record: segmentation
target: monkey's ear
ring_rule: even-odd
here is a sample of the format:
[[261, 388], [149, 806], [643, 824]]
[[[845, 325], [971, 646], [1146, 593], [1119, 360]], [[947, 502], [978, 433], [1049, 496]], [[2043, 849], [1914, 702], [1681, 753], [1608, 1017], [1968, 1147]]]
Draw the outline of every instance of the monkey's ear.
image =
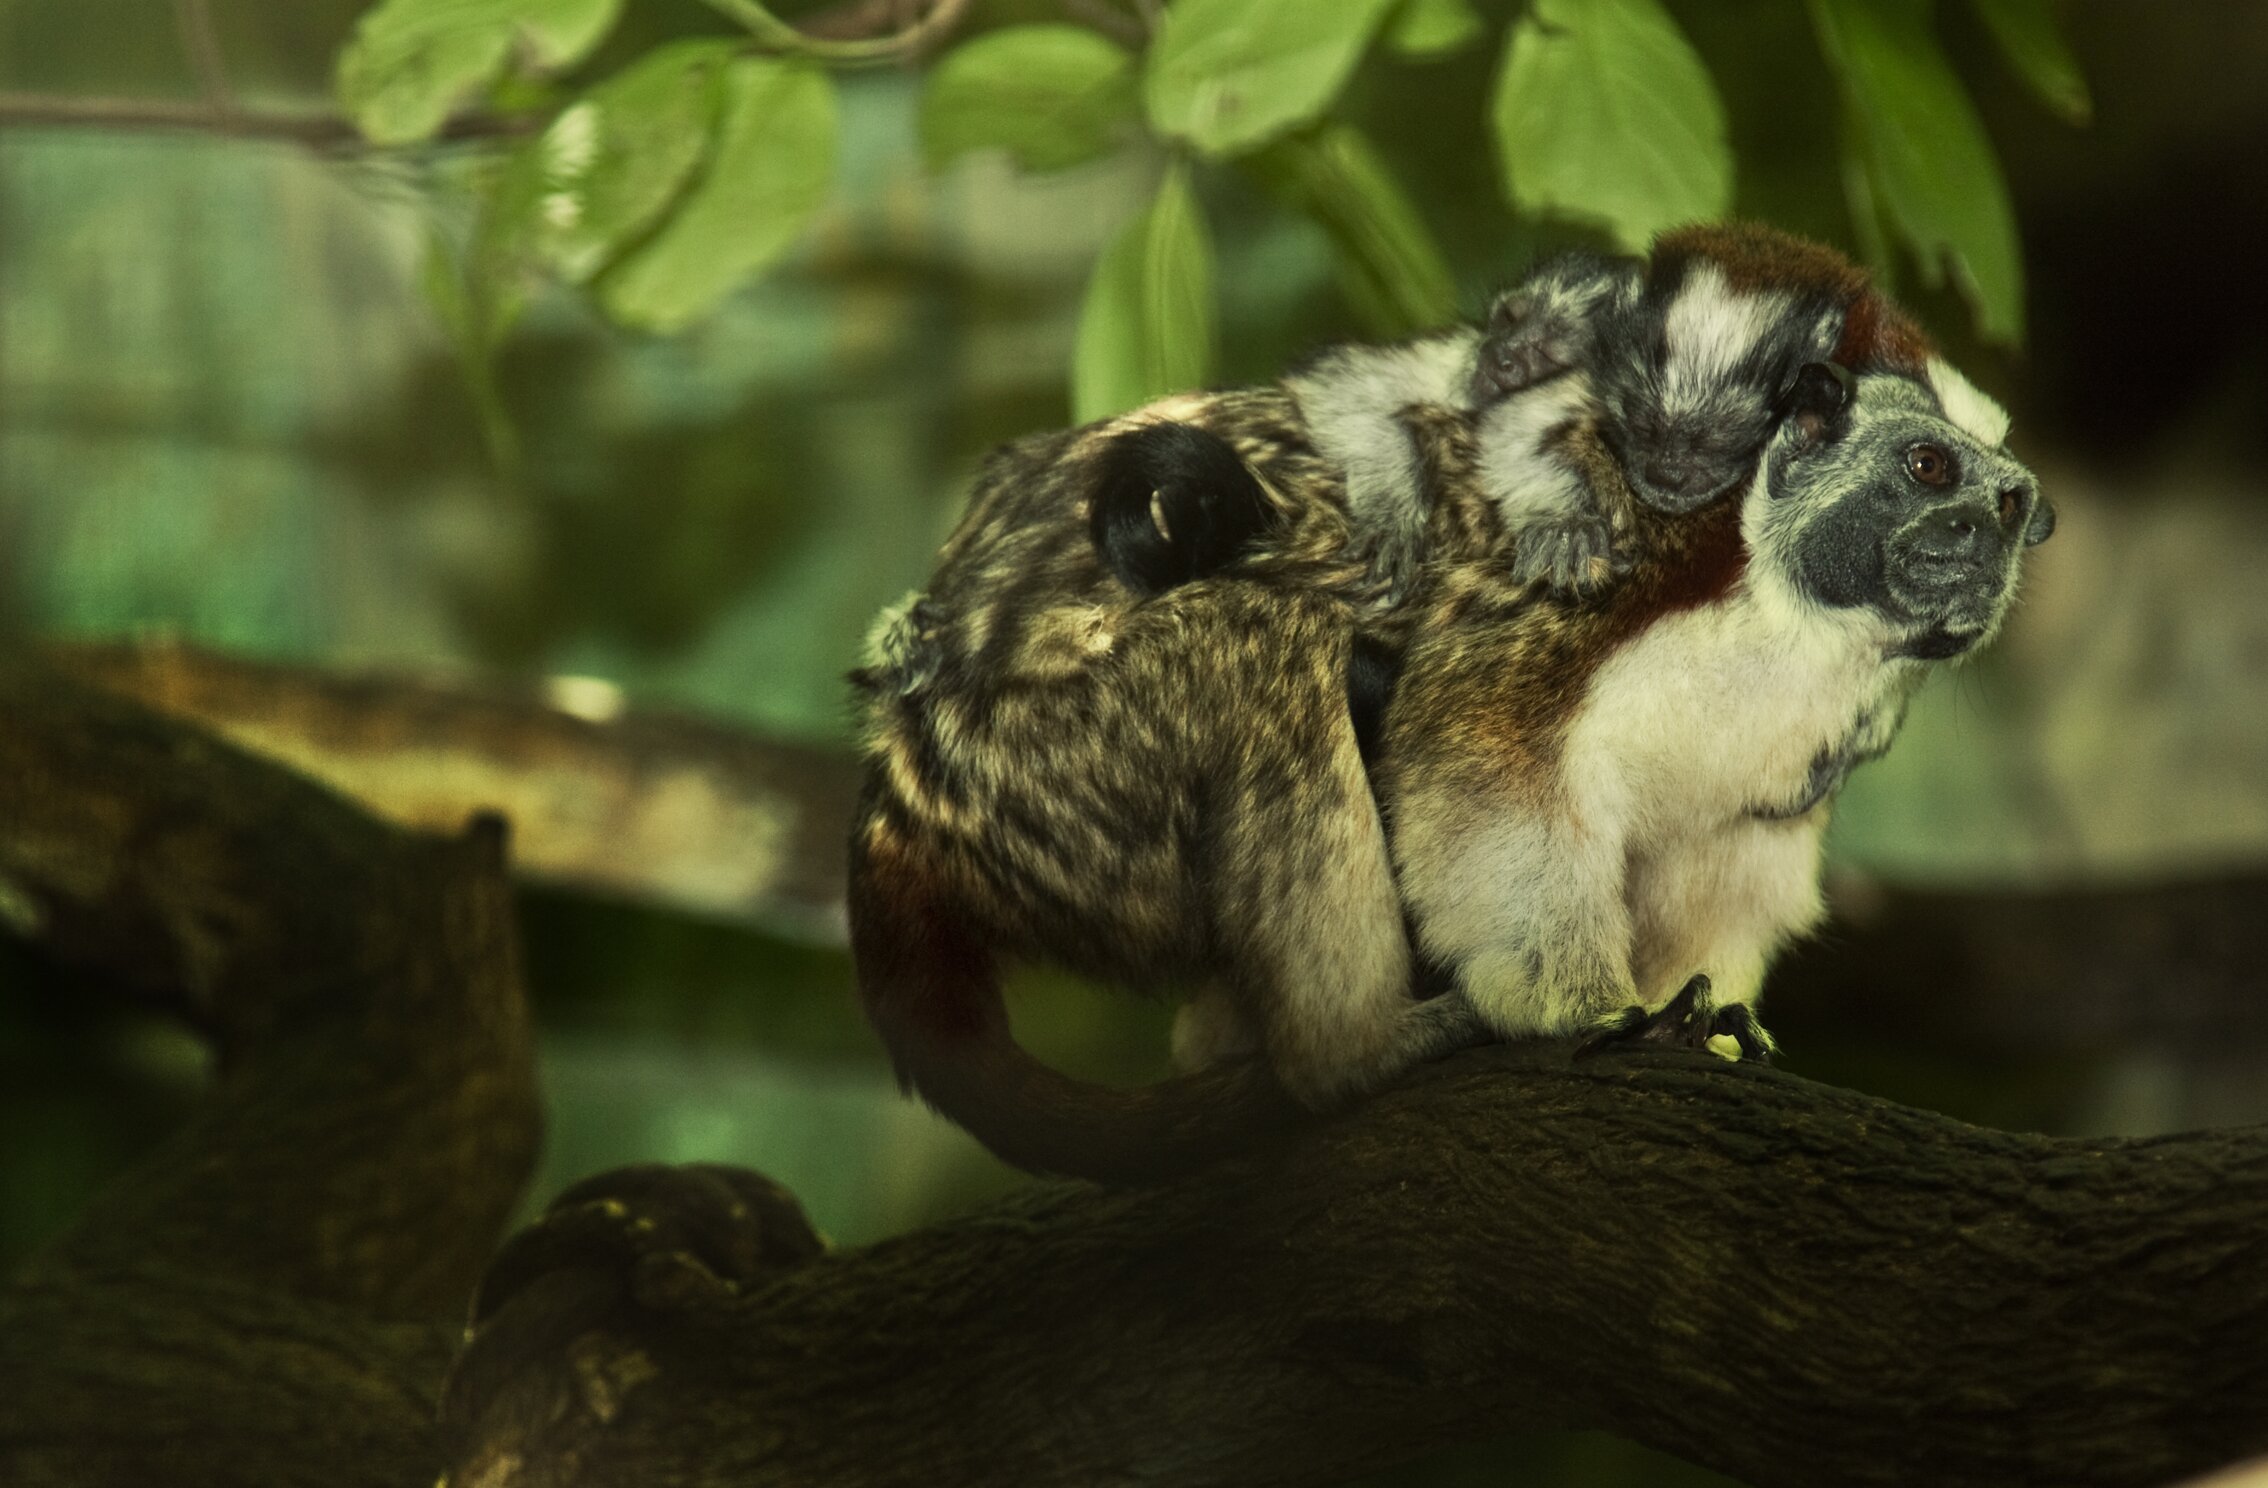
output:
[[2023, 541], [2026, 546], [2034, 546], [2047, 540], [2053, 533], [2057, 524], [2057, 511], [2044, 495], [2037, 499], [2034, 510], [2027, 522], [2023, 535]]
[[1811, 362], [1803, 365], [1784, 396], [1784, 416], [1792, 420], [1807, 443], [1817, 442], [1823, 436], [1834, 416], [1843, 410], [1849, 400], [1853, 378], [1848, 370], [1834, 363]]

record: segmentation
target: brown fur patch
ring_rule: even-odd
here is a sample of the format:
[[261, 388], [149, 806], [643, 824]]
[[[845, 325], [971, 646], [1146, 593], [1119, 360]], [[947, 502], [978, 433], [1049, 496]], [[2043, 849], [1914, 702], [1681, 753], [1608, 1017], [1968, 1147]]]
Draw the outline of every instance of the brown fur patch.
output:
[[1759, 223], [1695, 224], [1665, 232], [1655, 240], [1652, 271], [1700, 258], [1717, 266], [1733, 289], [1794, 295], [1824, 295], [1846, 309], [1845, 329], [1832, 359], [1851, 370], [1887, 369], [1919, 373], [1935, 350], [1920, 326], [1876, 288], [1869, 273], [1832, 248]]
[[877, 818], [852, 839], [850, 889], [854, 952], [862, 969], [861, 988], [870, 1001], [889, 998], [889, 1008], [869, 1008], [879, 1027], [903, 1025], [929, 1039], [974, 1042], [1000, 1036], [1007, 1026], [997, 991], [997, 968], [965, 908], [926, 863]]
[[[1738, 501], [1727, 498], [1685, 515], [1659, 512], [1637, 502], [1593, 426], [1585, 421], [1555, 435], [1562, 454], [1587, 474], [1609, 518], [1621, 524], [1633, 565], [1625, 577], [1597, 597], [1577, 599], [1514, 585], [1503, 550], [1491, 547], [1437, 554], [1411, 610], [1418, 612], [1401, 627], [1409, 649], [1402, 680], [1388, 715], [1384, 756], [1389, 798], [1415, 778], [1461, 775], [1472, 788], [1538, 805], [1555, 787], [1559, 746], [1597, 671], [1614, 652], [1667, 615], [1713, 602], [1734, 588], [1746, 564]], [[1469, 446], [1450, 441], [1428, 457], [1452, 482], [1472, 479]]]

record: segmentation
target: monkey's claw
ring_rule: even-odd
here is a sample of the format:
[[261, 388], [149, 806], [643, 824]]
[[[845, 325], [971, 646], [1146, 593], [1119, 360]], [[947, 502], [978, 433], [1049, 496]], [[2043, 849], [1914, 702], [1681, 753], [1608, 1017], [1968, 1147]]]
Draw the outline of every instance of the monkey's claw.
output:
[[1576, 1050], [1578, 1059], [1607, 1050], [1649, 1044], [1711, 1052], [1731, 1061], [1769, 1063], [1777, 1045], [1746, 1004], [1715, 1005], [1707, 975], [1696, 975], [1667, 1003], [1650, 1014], [1639, 1005], [1626, 1008], [1604, 1019]]
[[1580, 599], [1600, 591], [1628, 566], [1626, 556], [1616, 553], [1607, 521], [1594, 516], [1579, 516], [1535, 522], [1521, 533], [1513, 565], [1513, 578], [1521, 584], [1541, 583], [1555, 593]]

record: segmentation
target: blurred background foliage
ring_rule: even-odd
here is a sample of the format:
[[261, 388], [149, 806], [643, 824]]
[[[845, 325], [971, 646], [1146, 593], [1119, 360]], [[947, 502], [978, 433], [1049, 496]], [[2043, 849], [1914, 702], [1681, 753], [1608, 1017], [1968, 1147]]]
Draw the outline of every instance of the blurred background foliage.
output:
[[[1634, 247], [1667, 223], [1734, 212], [1828, 239], [1872, 264], [2017, 417], [2017, 441], [2066, 515], [2003, 646], [1926, 694], [1898, 750], [1853, 782], [1833, 842], [1844, 886], [2062, 884], [2211, 873], [2268, 857], [2268, 598], [2262, 402], [2268, 232], [2268, 4], [2159, 9], [2095, 0], [1041, 0], [757, 6], [749, 0], [0, 0], [0, 638], [165, 636], [305, 664], [609, 679], [635, 704], [693, 709], [791, 740], [845, 743], [844, 673], [873, 610], [922, 578], [984, 448], [1181, 385], [1262, 380], [1332, 338], [1399, 335], [1470, 311], [1538, 252], [1569, 243]], [[857, 1020], [839, 947], [550, 890], [526, 898], [530, 978], [544, 1020], [552, 1137], [539, 1192], [619, 1161], [714, 1159], [770, 1171], [847, 1243], [902, 1230], [1016, 1181], [896, 1093]], [[0, 1263], [22, 1254], [179, 1114], [203, 1074], [188, 1037], [99, 1003], [3, 995], [32, 972], [0, 958]], [[1832, 1008], [1785, 1007], [1799, 1069], [1978, 1119], [2045, 1129], [2154, 1131], [2211, 1113], [2260, 1116], [2257, 1047], [2214, 1055], [2141, 1039], [2072, 1057], [1985, 1061], [1837, 1038]], [[1041, 994], [1018, 1006], [1037, 1046], [1089, 1071], [1140, 1079], [1158, 1065], [1161, 1018], [1110, 999]], [[1524, 1447], [1567, 1482], [1669, 1481], [1664, 1464], [1602, 1439]], [[1496, 1481], [1512, 1460], [1504, 1444], [1433, 1462], [1408, 1482]]]

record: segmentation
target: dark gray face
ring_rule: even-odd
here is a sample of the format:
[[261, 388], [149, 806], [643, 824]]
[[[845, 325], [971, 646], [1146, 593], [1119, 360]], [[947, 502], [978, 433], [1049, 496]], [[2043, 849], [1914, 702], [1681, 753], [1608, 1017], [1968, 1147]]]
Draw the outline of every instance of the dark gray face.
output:
[[1903, 634], [1898, 654], [1936, 660], [1966, 651], [1993, 633], [2013, 591], [2021, 550], [2052, 532], [2053, 516], [2028, 469], [1948, 421], [1928, 388], [1915, 380], [1890, 374], [1842, 380], [1847, 396], [1817, 382], [1810, 403], [1800, 404], [1769, 453], [1770, 532], [1799, 591], [1823, 606], [1875, 609]]

